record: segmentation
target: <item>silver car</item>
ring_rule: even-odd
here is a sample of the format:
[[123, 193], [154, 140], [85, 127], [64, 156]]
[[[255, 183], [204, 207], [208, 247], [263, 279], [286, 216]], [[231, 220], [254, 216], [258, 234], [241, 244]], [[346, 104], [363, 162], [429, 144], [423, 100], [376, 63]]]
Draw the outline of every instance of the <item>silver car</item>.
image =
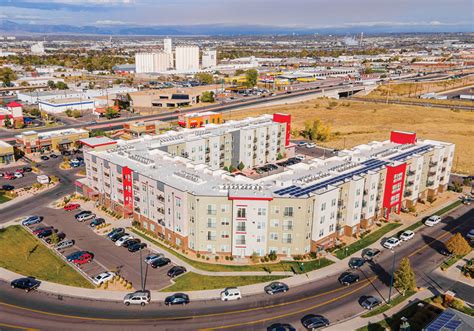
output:
[[73, 246], [75, 242], [75, 241], [71, 239], [67, 239], [60, 242], [54, 247], [58, 250], [60, 250], [65, 249]]

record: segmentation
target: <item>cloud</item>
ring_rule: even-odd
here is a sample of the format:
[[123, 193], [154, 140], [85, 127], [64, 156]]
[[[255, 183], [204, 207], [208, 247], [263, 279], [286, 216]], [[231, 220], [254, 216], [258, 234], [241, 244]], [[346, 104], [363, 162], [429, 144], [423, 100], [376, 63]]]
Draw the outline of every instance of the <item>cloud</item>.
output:
[[100, 25], [122, 25], [126, 24], [126, 22], [114, 20], [99, 20], [95, 22], [95, 24]]

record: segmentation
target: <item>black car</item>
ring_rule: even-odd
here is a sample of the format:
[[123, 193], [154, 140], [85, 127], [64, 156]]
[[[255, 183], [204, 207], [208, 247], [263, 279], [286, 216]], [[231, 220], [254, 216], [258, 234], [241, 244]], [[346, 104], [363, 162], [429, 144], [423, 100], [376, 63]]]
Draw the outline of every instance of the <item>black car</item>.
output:
[[128, 251], [133, 253], [143, 249], [147, 247], [147, 244], [145, 243], [136, 243], [132, 245], [131, 244], [128, 248]]
[[40, 159], [45, 161], [50, 159], [49, 158], [49, 157], [45, 155], [44, 155], [40, 157]]
[[[63, 240], [65, 239], [66, 235], [66, 234], [62, 232], [57, 234], [58, 238], [58, 243]], [[52, 238], [53, 237], [49, 236], [45, 239], [45, 241], [47, 244], [51, 244], [52, 240]]]
[[57, 229], [47, 229], [37, 234], [37, 237], [41, 239], [42, 238], [46, 238], [50, 236], [54, 233], [57, 232]]
[[167, 258], [162, 257], [157, 259], [156, 259], [152, 261], [150, 265], [154, 268], [158, 268], [169, 264], [171, 261], [171, 260]]
[[70, 156], [71, 154], [71, 152], [66, 150], [64, 151], [63, 151], [60, 153], [64, 156]]
[[68, 262], [72, 262], [72, 261], [77, 259], [84, 254], [89, 253], [86, 251], [76, 251], [66, 256], [66, 258]]
[[359, 300], [359, 304], [364, 308], [368, 310], [371, 310], [382, 303], [381, 300], [372, 296], [362, 296]]
[[114, 242], [115, 242], [122, 237], [126, 235], [128, 235], [124, 232], [119, 232], [121, 233], [116, 233], [109, 238]]
[[56, 158], [59, 156], [55, 154], [50, 154], [49, 157], [52, 158]]
[[15, 189], [16, 188], [12, 185], [2, 185], [2, 190], [5, 191], [11, 191]]
[[125, 229], [123, 228], [116, 228], [114, 229], [110, 232], [109, 233], [107, 236], [109, 237], [107, 238], [111, 238], [114, 235], [120, 233], [124, 233], [125, 231]]
[[367, 261], [372, 261], [376, 259], [381, 253], [382, 252], [378, 249], [368, 249], [363, 253], [362, 257]]
[[73, 216], [77, 219], [81, 216], [84, 215], [88, 215], [93, 213], [90, 211], [82, 211], [78, 213]]
[[278, 282], [273, 282], [263, 288], [267, 294], [273, 295], [274, 294], [287, 292], [289, 289], [288, 285], [284, 284], [286, 283]]
[[32, 172], [32, 168], [30, 167], [23, 167], [23, 171], [26, 172]]
[[452, 255], [445, 247], [441, 247], [438, 251], [441, 255], [446, 256], [450, 256]]
[[24, 289], [27, 292], [36, 289], [40, 286], [41, 282], [37, 280], [33, 277], [24, 277], [26, 278], [21, 278], [13, 280], [11, 283], [11, 287], [14, 288]]
[[328, 319], [321, 315], [310, 314], [305, 316], [304, 316], [301, 321], [303, 325], [306, 329], [311, 330], [327, 326], [329, 326], [330, 323]]
[[187, 304], [190, 302], [189, 297], [187, 294], [181, 293], [176, 293], [172, 295], [165, 298], [165, 305]]
[[343, 285], [350, 285], [359, 281], [360, 277], [356, 274], [349, 272], [343, 272], [338, 279], [339, 282]]
[[348, 264], [351, 269], [358, 269], [364, 265], [365, 263], [365, 259], [357, 257], [354, 257], [349, 260]]
[[101, 218], [97, 218], [93, 220], [89, 225], [91, 227], [95, 227], [100, 225], [104, 223], [105, 223], [105, 219]]
[[127, 248], [136, 244], [140, 243], [142, 241], [139, 239], [131, 238], [129, 239], [124, 242], [123, 242], [121, 246]]
[[185, 267], [179, 266], [174, 266], [167, 272], [167, 276], [173, 278], [185, 273], [187, 271]]
[[270, 325], [267, 329], [267, 331], [296, 331], [296, 327], [295, 329], [291, 324], [288, 324], [277, 323]]

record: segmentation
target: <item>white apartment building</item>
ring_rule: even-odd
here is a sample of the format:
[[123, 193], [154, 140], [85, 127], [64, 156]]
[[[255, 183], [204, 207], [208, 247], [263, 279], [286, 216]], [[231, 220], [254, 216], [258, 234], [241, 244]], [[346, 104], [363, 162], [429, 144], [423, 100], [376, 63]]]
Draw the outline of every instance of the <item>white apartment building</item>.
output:
[[195, 72], [199, 71], [199, 46], [176, 46], [175, 51], [176, 70], [179, 72]]
[[217, 65], [217, 52], [216, 50], [206, 49], [207, 50], [203, 50], [202, 57], [202, 63], [201, 68], [204, 69], [215, 68]]

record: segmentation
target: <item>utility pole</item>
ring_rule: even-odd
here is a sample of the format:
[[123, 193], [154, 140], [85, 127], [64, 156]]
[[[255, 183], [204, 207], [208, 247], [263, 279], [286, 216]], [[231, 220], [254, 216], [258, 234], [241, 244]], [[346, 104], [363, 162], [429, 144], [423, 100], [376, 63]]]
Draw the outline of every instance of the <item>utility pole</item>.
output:
[[140, 249], [140, 268], [141, 284], [141, 288], [143, 292], [145, 290], [144, 287], [143, 270], [142, 263], [143, 262], [142, 255], [142, 249]]
[[390, 284], [388, 300], [388, 304], [390, 304], [391, 300], [391, 295], [393, 284], [394, 277], [395, 259], [395, 251], [392, 249], [391, 251], [393, 255], [392, 268], [391, 273]]

